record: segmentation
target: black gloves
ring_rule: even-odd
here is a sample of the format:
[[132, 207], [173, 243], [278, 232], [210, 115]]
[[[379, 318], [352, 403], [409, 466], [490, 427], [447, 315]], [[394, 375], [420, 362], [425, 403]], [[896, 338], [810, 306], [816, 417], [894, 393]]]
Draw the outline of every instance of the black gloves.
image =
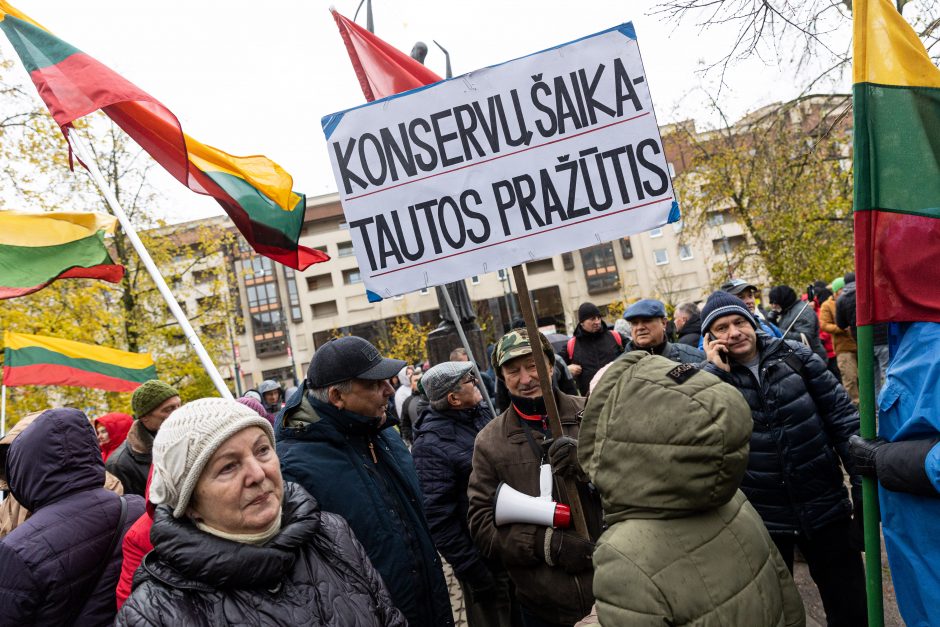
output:
[[547, 459], [552, 468], [553, 473], [565, 477], [572, 476], [579, 479], [584, 479], [584, 474], [577, 459], [577, 440], [568, 436], [563, 436], [559, 438], [543, 440], [542, 447], [546, 454]]
[[854, 462], [854, 469], [856, 473], [865, 476], [875, 478], [877, 477], [877, 470], [875, 458], [875, 454], [878, 449], [888, 442], [880, 438], [873, 440], [867, 440], [857, 435], [852, 435], [849, 439], [849, 450]]
[[476, 562], [472, 567], [457, 577], [462, 580], [471, 588], [474, 593], [478, 594], [486, 592], [492, 589], [496, 586], [496, 580], [492, 572], [482, 560]]
[[550, 528], [546, 528], [537, 535], [537, 542], [540, 542], [544, 552], [543, 559], [550, 566], [560, 566], [566, 573], [575, 574], [592, 569], [592, 556], [595, 546], [593, 542], [582, 538], [574, 532]]
[[849, 440], [849, 450], [855, 465], [855, 472], [870, 477], [876, 477], [884, 488], [894, 491], [940, 498], [940, 495], [926, 475], [925, 460], [928, 453], [940, 440], [936, 438], [928, 440], [915, 440], [896, 442], [889, 442], [879, 439], [872, 441], [865, 440], [854, 434]]

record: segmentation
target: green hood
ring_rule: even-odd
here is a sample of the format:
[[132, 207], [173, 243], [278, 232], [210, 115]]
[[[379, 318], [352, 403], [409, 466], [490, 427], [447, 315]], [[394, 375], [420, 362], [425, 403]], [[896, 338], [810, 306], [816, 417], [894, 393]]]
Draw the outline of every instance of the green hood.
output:
[[711, 374], [643, 351], [633, 351], [613, 363], [590, 396], [584, 411], [578, 450], [579, 461], [601, 494], [608, 524], [631, 518], [677, 518], [716, 508], [731, 500], [739, 486], [746, 468], [752, 424], [750, 409], [740, 392]]

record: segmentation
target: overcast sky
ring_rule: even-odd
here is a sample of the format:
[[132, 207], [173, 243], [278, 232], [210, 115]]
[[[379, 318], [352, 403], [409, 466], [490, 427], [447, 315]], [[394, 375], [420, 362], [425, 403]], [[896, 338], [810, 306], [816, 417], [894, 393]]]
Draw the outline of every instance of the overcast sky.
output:
[[[101, 61], [163, 102], [179, 117], [185, 131], [196, 139], [237, 155], [264, 154], [292, 173], [295, 189], [313, 196], [335, 191], [320, 120], [322, 116], [365, 102], [326, 1], [314, 0], [269, 0], [263, 3], [238, 0], [167, 0], [155, 1], [101, 0], [15, 0], [14, 5], [66, 41]], [[551, 0], [526, 1], [486, 0], [431, 2], [424, 0], [374, 0], [376, 35], [407, 52], [418, 39], [430, 44], [427, 66], [444, 76], [444, 55], [430, 42], [434, 38], [450, 51], [455, 76], [521, 56], [633, 20], [660, 124], [685, 118], [709, 119], [700, 87], [715, 89], [715, 79], [701, 76], [702, 65], [718, 60], [728, 47], [730, 31], [701, 32], [692, 22], [677, 26], [649, 13], [654, 0], [591, 1]], [[791, 98], [799, 93], [792, 71], [754, 60], [735, 66], [722, 93], [722, 103], [732, 118], [770, 102]], [[159, 211], [173, 222], [221, 213], [214, 201], [190, 193], [161, 170], [153, 182], [164, 198]], [[352, 19], [359, 0], [336, 0], [335, 9]], [[15, 58], [7, 40], [0, 36], [0, 50], [5, 58]], [[365, 24], [364, 6], [358, 21]]]

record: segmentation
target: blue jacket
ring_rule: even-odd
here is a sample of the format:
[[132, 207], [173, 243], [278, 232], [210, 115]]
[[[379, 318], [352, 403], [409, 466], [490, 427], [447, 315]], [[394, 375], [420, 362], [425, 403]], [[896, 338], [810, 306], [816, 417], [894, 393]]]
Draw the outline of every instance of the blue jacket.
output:
[[[126, 531], [144, 512], [144, 501], [140, 496], [126, 495], [127, 511], [122, 529], [117, 528], [121, 510], [120, 496], [103, 488], [105, 469], [94, 429], [85, 415], [77, 409], [61, 408], [45, 411], [10, 444], [6, 465], [11, 494], [33, 514], [0, 542], [0, 625], [67, 625], [70, 618], [81, 626], [108, 625], [113, 623], [116, 611], [115, 591], [122, 561], [121, 539]], [[115, 534], [120, 534], [101, 578], [96, 582], [92, 581]]]
[[[761, 516], [770, 533], [811, 532], [830, 523], [851, 517], [852, 509], [843, 481], [841, 462], [852, 475], [853, 468], [847, 439], [858, 431], [859, 423], [858, 413], [842, 386], [819, 357], [803, 344], [758, 334], [760, 383], [744, 365], [732, 362], [730, 374], [709, 362], [704, 369], [739, 389], [752, 411], [753, 425], [747, 469], [741, 488]], [[853, 483], [859, 483], [861, 478], [853, 477]]]
[[[940, 625], [940, 570], [936, 566], [940, 556], [940, 537], [937, 533], [937, 523], [940, 519], [940, 494], [933, 498], [892, 491], [880, 487], [879, 492], [884, 539], [899, 609], [906, 624], [915, 627]], [[879, 435], [890, 442], [940, 438], [940, 395], [936, 394], [940, 377], [940, 323], [921, 322], [903, 325], [903, 335], [887, 371], [886, 382], [879, 396]], [[940, 492], [940, 444], [936, 444], [925, 459], [925, 470], [933, 486]]]
[[278, 454], [284, 479], [300, 484], [319, 502], [323, 510], [341, 515], [347, 521], [388, 588], [394, 605], [401, 610], [411, 627], [439, 627], [453, 624], [450, 602], [440, 560], [431, 537], [422, 509], [422, 498], [412, 458], [397, 432], [394, 419], [387, 419], [380, 428], [375, 419], [345, 411], [317, 400], [307, 393], [308, 385], [306, 381], [299, 392], [294, 394], [279, 414], [275, 425]]
[[475, 437], [480, 430], [492, 420], [492, 412], [482, 403], [475, 408], [464, 410], [437, 411], [429, 407], [422, 415], [416, 425], [412, 453], [424, 497], [424, 508], [432, 537], [438, 550], [452, 567], [459, 578], [467, 580], [487, 576], [489, 569], [470, 535], [467, 519], [469, 502], [467, 492]]

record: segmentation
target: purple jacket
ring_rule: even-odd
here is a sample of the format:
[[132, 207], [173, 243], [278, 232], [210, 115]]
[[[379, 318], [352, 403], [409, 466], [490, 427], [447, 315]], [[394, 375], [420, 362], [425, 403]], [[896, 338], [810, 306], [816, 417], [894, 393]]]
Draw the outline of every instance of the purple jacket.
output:
[[[121, 564], [121, 543], [119, 539], [101, 579], [94, 584], [89, 580], [96, 575], [102, 555], [110, 545], [120, 517], [120, 497], [104, 488], [104, 465], [93, 427], [82, 411], [70, 408], [47, 410], [15, 439], [8, 452], [6, 467], [11, 493], [32, 515], [0, 542], [0, 622], [5, 625], [65, 625], [74, 614], [76, 626], [113, 624], [116, 611], [115, 590]], [[127, 512], [121, 535], [144, 511], [144, 501], [140, 496], [126, 496]]]

